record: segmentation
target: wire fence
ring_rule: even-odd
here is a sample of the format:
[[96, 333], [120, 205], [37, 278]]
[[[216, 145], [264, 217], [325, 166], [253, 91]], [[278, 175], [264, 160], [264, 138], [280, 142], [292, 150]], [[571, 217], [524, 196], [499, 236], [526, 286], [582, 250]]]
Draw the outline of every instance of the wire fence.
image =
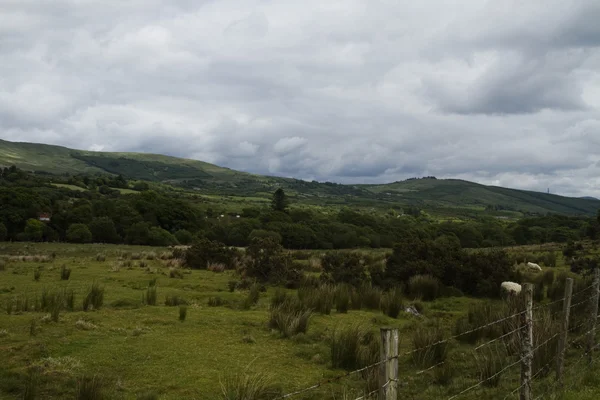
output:
[[[516, 340], [521, 346], [512, 359], [491, 373], [480, 376], [475, 382], [455, 391], [447, 396], [447, 400], [459, 399], [483, 386], [494, 387], [492, 382], [521, 364], [521, 378], [519, 384], [498, 397], [504, 396], [505, 400], [518, 395], [522, 398], [534, 398], [531, 394], [534, 387], [539, 390], [536, 399], [541, 399], [553, 391], [562, 389], [561, 380], [566, 373], [572, 371], [587, 358], [591, 359], [592, 353], [600, 344], [596, 344], [596, 323], [600, 315], [595, 310], [595, 315], [574, 315], [573, 311], [585, 303], [591, 306], [583, 308], [586, 312], [588, 308], [594, 310], [593, 302], [598, 302], [598, 295], [600, 288], [600, 274], [593, 284], [578, 291], [567, 298], [567, 294], [562, 298], [527, 308], [437, 341], [430, 344], [391, 355], [387, 354], [379, 361], [359, 369], [351, 371], [275, 398], [274, 400], [292, 398], [315, 390], [329, 384], [340, 381], [353, 375], [378, 369], [379, 382], [376, 389], [367, 390], [354, 400], [364, 400], [377, 398], [381, 400], [391, 399], [390, 395], [401, 397], [398, 390], [399, 383], [403, 383], [398, 372], [397, 364], [402, 358], [420, 352], [431, 350], [437, 346], [455, 343], [462, 337], [518, 318], [519, 322], [515, 327], [471, 348], [474, 354], [483, 349], [502, 343], [507, 347]], [[576, 325], [566, 329], [556, 329], [555, 332], [534, 331], [534, 324], [544, 322], [544, 316], [534, 320], [533, 315], [560, 303], [564, 305], [567, 300], [571, 303], [569, 310], [570, 320], [578, 321]], [[570, 354], [567, 360], [571, 360], [575, 357], [575, 362], [567, 362], [554, 378], [550, 377], [553, 369], [565, 354], [580, 349], [582, 340], [593, 344], [586, 349], [580, 357]], [[445, 365], [447, 361], [439, 361], [414, 373], [410, 376], [424, 376], [429, 372]], [[565, 342], [565, 346], [561, 347], [559, 339], [579, 330], [586, 325], [590, 328], [573, 339]], [[396, 362], [396, 378], [388, 378], [390, 362]], [[580, 297], [589, 293], [583, 300], [571, 304], [572, 299]], [[523, 391], [529, 391], [529, 397], [523, 397]], [[531, 344], [526, 338], [530, 334]]]

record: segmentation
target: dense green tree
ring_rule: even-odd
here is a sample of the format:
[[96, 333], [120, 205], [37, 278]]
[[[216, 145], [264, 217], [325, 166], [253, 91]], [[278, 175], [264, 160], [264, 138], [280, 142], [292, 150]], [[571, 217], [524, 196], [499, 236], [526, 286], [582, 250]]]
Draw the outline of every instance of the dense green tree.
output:
[[284, 251], [283, 247], [270, 238], [254, 238], [251, 242], [246, 251], [247, 259], [244, 271], [247, 277], [255, 278], [263, 282], [282, 283], [287, 281], [290, 272], [293, 268], [291, 255]]
[[88, 243], [92, 241], [92, 234], [90, 230], [87, 225], [79, 223], [75, 223], [70, 225], [66, 233], [66, 237], [67, 241], [74, 243]]
[[286, 212], [289, 206], [289, 200], [287, 196], [282, 188], [278, 188], [274, 193], [272, 198], [271, 207], [274, 211]]
[[234, 268], [238, 255], [235, 249], [230, 249], [222, 243], [217, 241], [213, 241], [203, 238], [202, 238], [192, 244], [192, 246], [185, 252], [185, 263], [189, 268], [198, 269], [206, 269], [210, 263], [220, 263], [231, 269]]
[[265, 239], [265, 238], [269, 238], [276, 242], [276, 243], [281, 244], [282, 238], [280, 234], [278, 232], [259, 229], [255, 229], [250, 233], [249, 238], [250, 241], [254, 239], [260, 238]]
[[89, 228], [92, 234], [93, 241], [97, 243], [119, 243], [121, 239], [116, 230], [115, 225], [111, 218], [105, 217], [98, 218], [94, 218], [90, 224], [89, 223]]
[[1, 221], [0, 223], [0, 241], [4, 241], [6, 240], [8, 236], [8, 232], [6, 227]]
[[175, 236], [169, 232], [159, 227], [150, 227], [148, 234], [148, 238], [146, 244], [153, 246], [168, 246], [178, 244], [177, 240]]
[[143, 245], [148, 243], [150, 227], [150, 224], [146, 222], [139, 222], [130, 226], [126, 231], [126, 235], [125, 239], [128, 244], [139, 245]]
[[191, 232], [187, 230], [183, 229], [181, 229], [175, 232], [175, 236], [178, 242], [183, 245], [187, 245], [191, 243], [193, 240], [193, 236]]
[[368, 277], [364, 261], [358, 253], [345, 253], [337, 251], [335, 252], [328, 252], [322, 257], [321, 262], [324, 273], [323, 277], [335, 283], [347, 283], [354, 286], [358, 286], [368, 281]]
[[27, 220], [24, 231], [24, 239], [28, 241], [40, 241], [43, 239], [44, 229], [44, 223], [36, 219], [31, 218]]

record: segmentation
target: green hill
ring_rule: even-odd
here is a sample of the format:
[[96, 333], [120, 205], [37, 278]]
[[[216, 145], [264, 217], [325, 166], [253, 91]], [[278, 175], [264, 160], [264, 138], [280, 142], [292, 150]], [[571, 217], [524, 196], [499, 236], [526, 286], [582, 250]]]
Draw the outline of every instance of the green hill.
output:
[[325, 206], [348, 206], [368, 208], [400, 208], [413, 206], [440, 214], [452, 215], [487, 212], [491, 214], [517, 217], [526, 213], [541, 214], [550, 213], [590, 215], [595, 214], [600, 207], [600, 200], [591, 198], [573, 198], [544, 193], [483, 185], [461, 180], [424, 178], [379, 185], [350, 185], [310, 182], [294, 179], [264, 176], [241, 172], [199, 161], [155, 154], [98, 152], [75, 150], [63, 147], [41, 144], [12, 142], [0, 140], [0, 166], [14, 165], [25, 170], [57, 175], [70, 174], [120, 174], [129, 179], [164, 183], [182, 187], [194, 192], [235, 196], [269, 197], [274, 187], [283, 187], [297, 202]]

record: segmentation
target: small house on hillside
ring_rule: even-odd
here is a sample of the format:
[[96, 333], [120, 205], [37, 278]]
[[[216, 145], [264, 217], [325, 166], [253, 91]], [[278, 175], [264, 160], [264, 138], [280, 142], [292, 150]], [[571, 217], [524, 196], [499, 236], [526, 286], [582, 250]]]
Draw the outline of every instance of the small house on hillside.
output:
[[51, 215], [47, 213], [40, 213], [38, 219], [43, 222], [49, 222], [51, 217]]

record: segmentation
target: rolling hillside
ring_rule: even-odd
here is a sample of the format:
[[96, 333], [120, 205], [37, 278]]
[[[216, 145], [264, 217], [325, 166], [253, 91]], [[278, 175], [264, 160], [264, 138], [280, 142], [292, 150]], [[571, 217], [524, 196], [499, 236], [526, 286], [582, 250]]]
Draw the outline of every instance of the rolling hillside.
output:
[[498, 215], [517, 216], [527, 213], [545, 214], [552, 213], [590, 215], [595, 214], [600, 207], [600, 200], [591, 198], [573, 198], [544, 193], [489, 186], [461, 180], [447, 179], [416, 179], [380, 185], [347, 185], [310, 182], [294, 179], [264, 176], [236, 171], [200, 161], [153, 154], [96, 152], [75, 150], [63, 147], [41, 144], [12, 142], [0, 140], [0, 166], [15, 165], [21, 169], [49, 174], [120, 174], [129, 179], [166, 183], [202, 193], [235, 196], [268, 197], [275, 187], [283, 187], [299, 202], [316, 205], [388, 208], [398, 208], [409, 205], [428, 210], [445, 210], [445, 214], [472, 212], [490, 212]]

